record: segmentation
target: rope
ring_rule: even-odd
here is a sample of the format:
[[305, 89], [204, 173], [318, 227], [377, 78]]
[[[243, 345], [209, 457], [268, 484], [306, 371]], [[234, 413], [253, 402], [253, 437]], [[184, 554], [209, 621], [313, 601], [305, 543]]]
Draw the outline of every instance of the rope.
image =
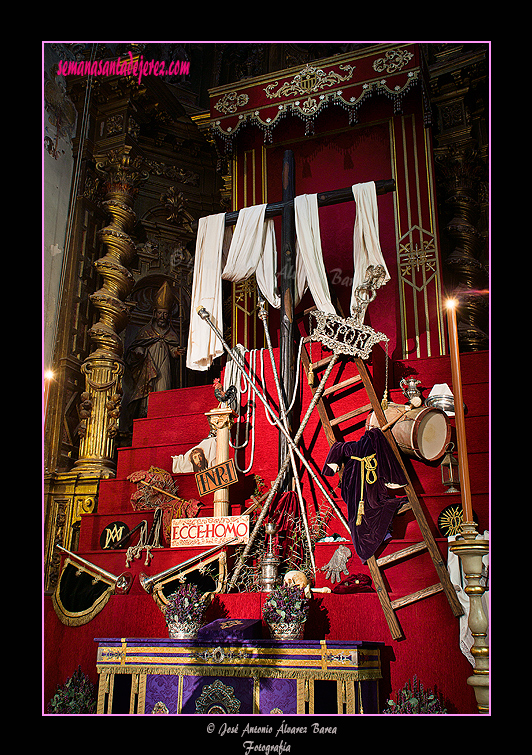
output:
[[376, 472], [377, 464], [376, 453], [363, 457], [351, 456], [351, 459], [362, 462], [360, 471], [361, 477], [361, 490], [357, 513], [356, 526], [360, 525], [365, 512], [364, 507], [364, 483], [373, 484], [377, 481], [377, 476]]
[[[142, 550], [146, 547], [147, 525], [147, 521], [143, 520], [141, 529], [141, 533], [137, 545], [128, 547], [126, 554], [126, 568], [128, 568], [133, 560], [140, 558]], [[149, 564], [148, 555], [151, 559], [152, 555], [148, 552], [147, 552], [145, 565]]]
[[155, 548], [161, 548], [160, 539], [162, 519], [163, 512], [162, 508], [157, 508], [154, 514], [152, 529], [149, 540], [153, 532], [153, 541], [148, 544], [147, 525], [147, 520], [142, 520], [141, 533], [137, 545], [128, 547], [126, 554], [126, 568], [128, 568], [133, 560], [140, 558], [143, 550], [147, 551], [144, 563], [147, 567], [154, 555], [150, 552]]
[[[301, 351], [304, 343], [304, 339], [300, 339], [296, 363], [299, 367], [296, 371], [296, 378], [292, 395], [291, 401], [287, 409], [285, 410], [286, 414], [289, 414], [293, 407], [298, 393], [301, 357]], [[264, 368], [263, 353], [266, 349], [261, 349], [261, 373], [260, 377], [263, 388], [265, 384], [264, 377]], [[268, 422], [270, 425], [275, 426], [276, 422], [271, 420], [266, 407], [264, 407], [264, 412]], [[270, 355], [273, 370], [275, 374], [275, 367], [272, 355]]]

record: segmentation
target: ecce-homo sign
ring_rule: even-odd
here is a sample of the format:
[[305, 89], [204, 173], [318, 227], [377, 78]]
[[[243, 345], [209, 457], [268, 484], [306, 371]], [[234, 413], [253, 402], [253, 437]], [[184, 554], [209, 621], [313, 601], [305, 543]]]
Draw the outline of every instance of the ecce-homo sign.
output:
[[233, 459], [230, 459], [226, 461], [201, 472], [196, 473], [196, 481], [200, 497], [221, 488], [237, 482], [237, 476]]
[[[171, 548], [182, 547], [216, 545], [225, 543], [237, 538], [239, 543], [247, 543], [249, 538], [249, 515], [235, 516], [207, 517], [199, 518], [177, 519], [172, 520], [171, 535]], [[238, 544], [234, 541], [233, 545]]]

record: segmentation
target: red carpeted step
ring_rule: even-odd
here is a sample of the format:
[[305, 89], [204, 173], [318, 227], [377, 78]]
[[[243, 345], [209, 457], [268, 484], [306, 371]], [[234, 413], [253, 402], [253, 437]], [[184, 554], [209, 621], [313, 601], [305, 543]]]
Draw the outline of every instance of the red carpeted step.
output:
[[[126, 447], [119, 450], [119, 460], [116, 478], [101, 481], [99, 490], [98, 507], [98, 512], [107, 514], [127, 512], [132, 511], [131, 497], [137, 490], [137, 484], [126, 479], [129, 474], [143, 470], [148, 470], [151, 466], [155, 466], [171, 473], [172, 465], [167, 446], [160, 448], [133, 449]], [[187, 500], [192, 498], [199, 500], [195, 474], [189, 474], [173, 475], [177, 491], [176, 495]], [[190, 448], [187, 444], [186, 448], [181, 449], [177, 447], [176, 453], [182, 453]], [[212, 495], [203, 497], [212, 501]], [[174, 451], [176, 447], [169, 449]]]
[[[137, 490], [137, 484], [124, 479], [110, 479], [101, 481], [98, 502], [98, 513], [107, 516], [118, 518], [133, 511], [131, 497]], [[195, 474], [172, 475], [177, 489], [176, 495], [186, 500], [194, 499], [199, 501], [202, 505], [200, 516], [207, 516], [212, 515], [213, 505], [213, 493], [201, 496], [198, 490]], [[249, 475], [238, 475], [238, 481], [230, 486], [230, 499], [231, 515], [239, 515], [255, 490], [256, 482], [254, 475]]]
[[148, 470], [151, 465], [172, 473], [172, 456], [186, 453], [193, 446], [190, 442], [170, 444], [158, 444], [154, 438], [153, 444], [141, 447], [123, 447], [118, 449], [118, 458], [116, 479], [124, 479], [134, 472], [141, 470]]
[[[418, 553], [381, 569], [384, 580], [394, 598], [413, 593], [438, 582], [438, 576], [428, 551], [423, 550]], [[315, 587], [328, 587], [332, 589], [338, 585], [338, 580], [332, 581], [332, 574], [327, 578], [327, 566], [339, 546], [347, 546], [351, 552], [351, 556], [346, 563], [346, 567], [350, 575], [362, 574], [370, 576], [369, 568], [361, 560], [355, 551], [351, 542], [342, 542], [338, 541], [333, 543], [318, 543], [315, 552], [315, 557], [317, 570]], [[386, 556], [397, 552], [422, 541], [421, 535], [412, 539], [391, 539], [377, 551], [376, 557]], [[436, 542], [445, 564], [447, 560], [448, 541], [444, 538], [436, 538]], [[340, 575], [341, 582], [348, 577], [342, 571]]]
[[[441, 459], [431, 463], [417, 461], [405, 456], [404, 461], [414, 489], [418, 497], [435, 496], [446, 494], [446, 487], [442, 484], [441, 469]], [[468, 454], [468, 461], [471, 489], [473, 494], [486, 494], [489, 490], [489, 456], [488, 452]], [[455, 458], [458, 458], [455, 451]]]
[[219, 405], [214, 395], [214, 390], [212, 385], [198, 386], [151, 393], [149, 397], [148, 408], [148, 418], [172, 416], [178, 416], [182, 413], [202, 415], [206, 412]]
[[131, 504], [131, 495], [136, 491], [136, 485], [125, 480], [111, 479], [113, 478], [100, 481], [98, 501], [98, 513], [107, 514], [116, 514], [129, 513], [133, 510]]
[[[82, 525], [80, 530], [79, 553], [85, 552], [94, 555], [94, 552], [105, 550], [100, 542], [101, 536], [105, 528], [118, 522], [124, 523], [131, 532], [141, 521], [146, 520], [149, 533], [153, 521], [154, 511], [134, 512], [130, 506], [130, 511], [126, 512], [100, 513], [82, 517]], [[139, 530], [131, 536], [131, 541], [126, 543], [118, 552], [122, 552], [130, 546], [137, 543], [139, 539]], [[125, 531], [121, 533], [118, 526], [110, 533], [111, 543], [116, 541]], [[90, 555], [83, 556], [94, 562]], [[103, 567], [112, 571], [108, 565]]]
[[[137, 483], [131, 482], [125, 479], [111, 479], [101, 481], [98, 505], [98, 513], [107, 513], [128, 511], [132, 511], [131, 497], [137, 490]], [[173, 475], [173, 479], [176, 487], [176, 495], [187, 500], [192, 499], [200, 500], [195, 476], [192, 472], [191, 474]], [[202, 501], [212, 501], [212, 494], [203, 496]], [[148, 469], [149, 465], [135, 470]]]
[[[450, 360], [447, 356], [418, 359], [393, 361], [393, 381], [397, 386], [401, 378], [406, 374], [412, 374], [423, 382], [420, 387], [423, 391], [423, 395], [427, 396], [434, 384], [446, 383], [452, 388], [452, 382]], [[489, 351], [480, 351], [482, 352], [460, 353], [460, 359], [462, 382], [464, 387], [469, 384], [482, 383], [488, 381], [489, 369]]]
[[132, 447], [143, 447], [151, 445], [155, 442], [159, 444], [172, 444], [187, 445], [189, 449], [202, 440], [208, 437], [210, 428], [207, 418], [202, 414], [184, 412], [177, 415], [170, 415], [162, 417], [139, 419], [134, 421], [133, 426]]

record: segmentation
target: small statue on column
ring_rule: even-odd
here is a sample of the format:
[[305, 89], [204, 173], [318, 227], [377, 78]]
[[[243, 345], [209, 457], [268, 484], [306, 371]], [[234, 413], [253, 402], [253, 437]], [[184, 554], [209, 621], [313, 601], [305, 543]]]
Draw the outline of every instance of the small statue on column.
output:
[[129, 419], [146, 417], [149, 393], [174, 389], [174, 361], [186, 351], [180, 344], [178, 336], [172, 327], [170, 317], [174, 301], [174, 295], [169, 284], [166, 280], [156, 293], [155, 306], [151, 321], [139, 330], [125, 355], [128, 381], [127, 412]]

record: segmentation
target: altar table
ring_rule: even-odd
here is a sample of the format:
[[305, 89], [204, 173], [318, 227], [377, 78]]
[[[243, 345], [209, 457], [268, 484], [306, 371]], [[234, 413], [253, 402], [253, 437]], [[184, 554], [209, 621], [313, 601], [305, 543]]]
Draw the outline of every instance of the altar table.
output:
[[358, 714], [379, 712], [378, 680], [382, 678], [380, 652], [383, 643], [362, 641], [296, 640], [279, 641], [258, 639], [222, 641], [122, 638], [97, 638], [98, 645], [97, 664], [99, 683], [97, 713], [102, 714], [305, 714]]

